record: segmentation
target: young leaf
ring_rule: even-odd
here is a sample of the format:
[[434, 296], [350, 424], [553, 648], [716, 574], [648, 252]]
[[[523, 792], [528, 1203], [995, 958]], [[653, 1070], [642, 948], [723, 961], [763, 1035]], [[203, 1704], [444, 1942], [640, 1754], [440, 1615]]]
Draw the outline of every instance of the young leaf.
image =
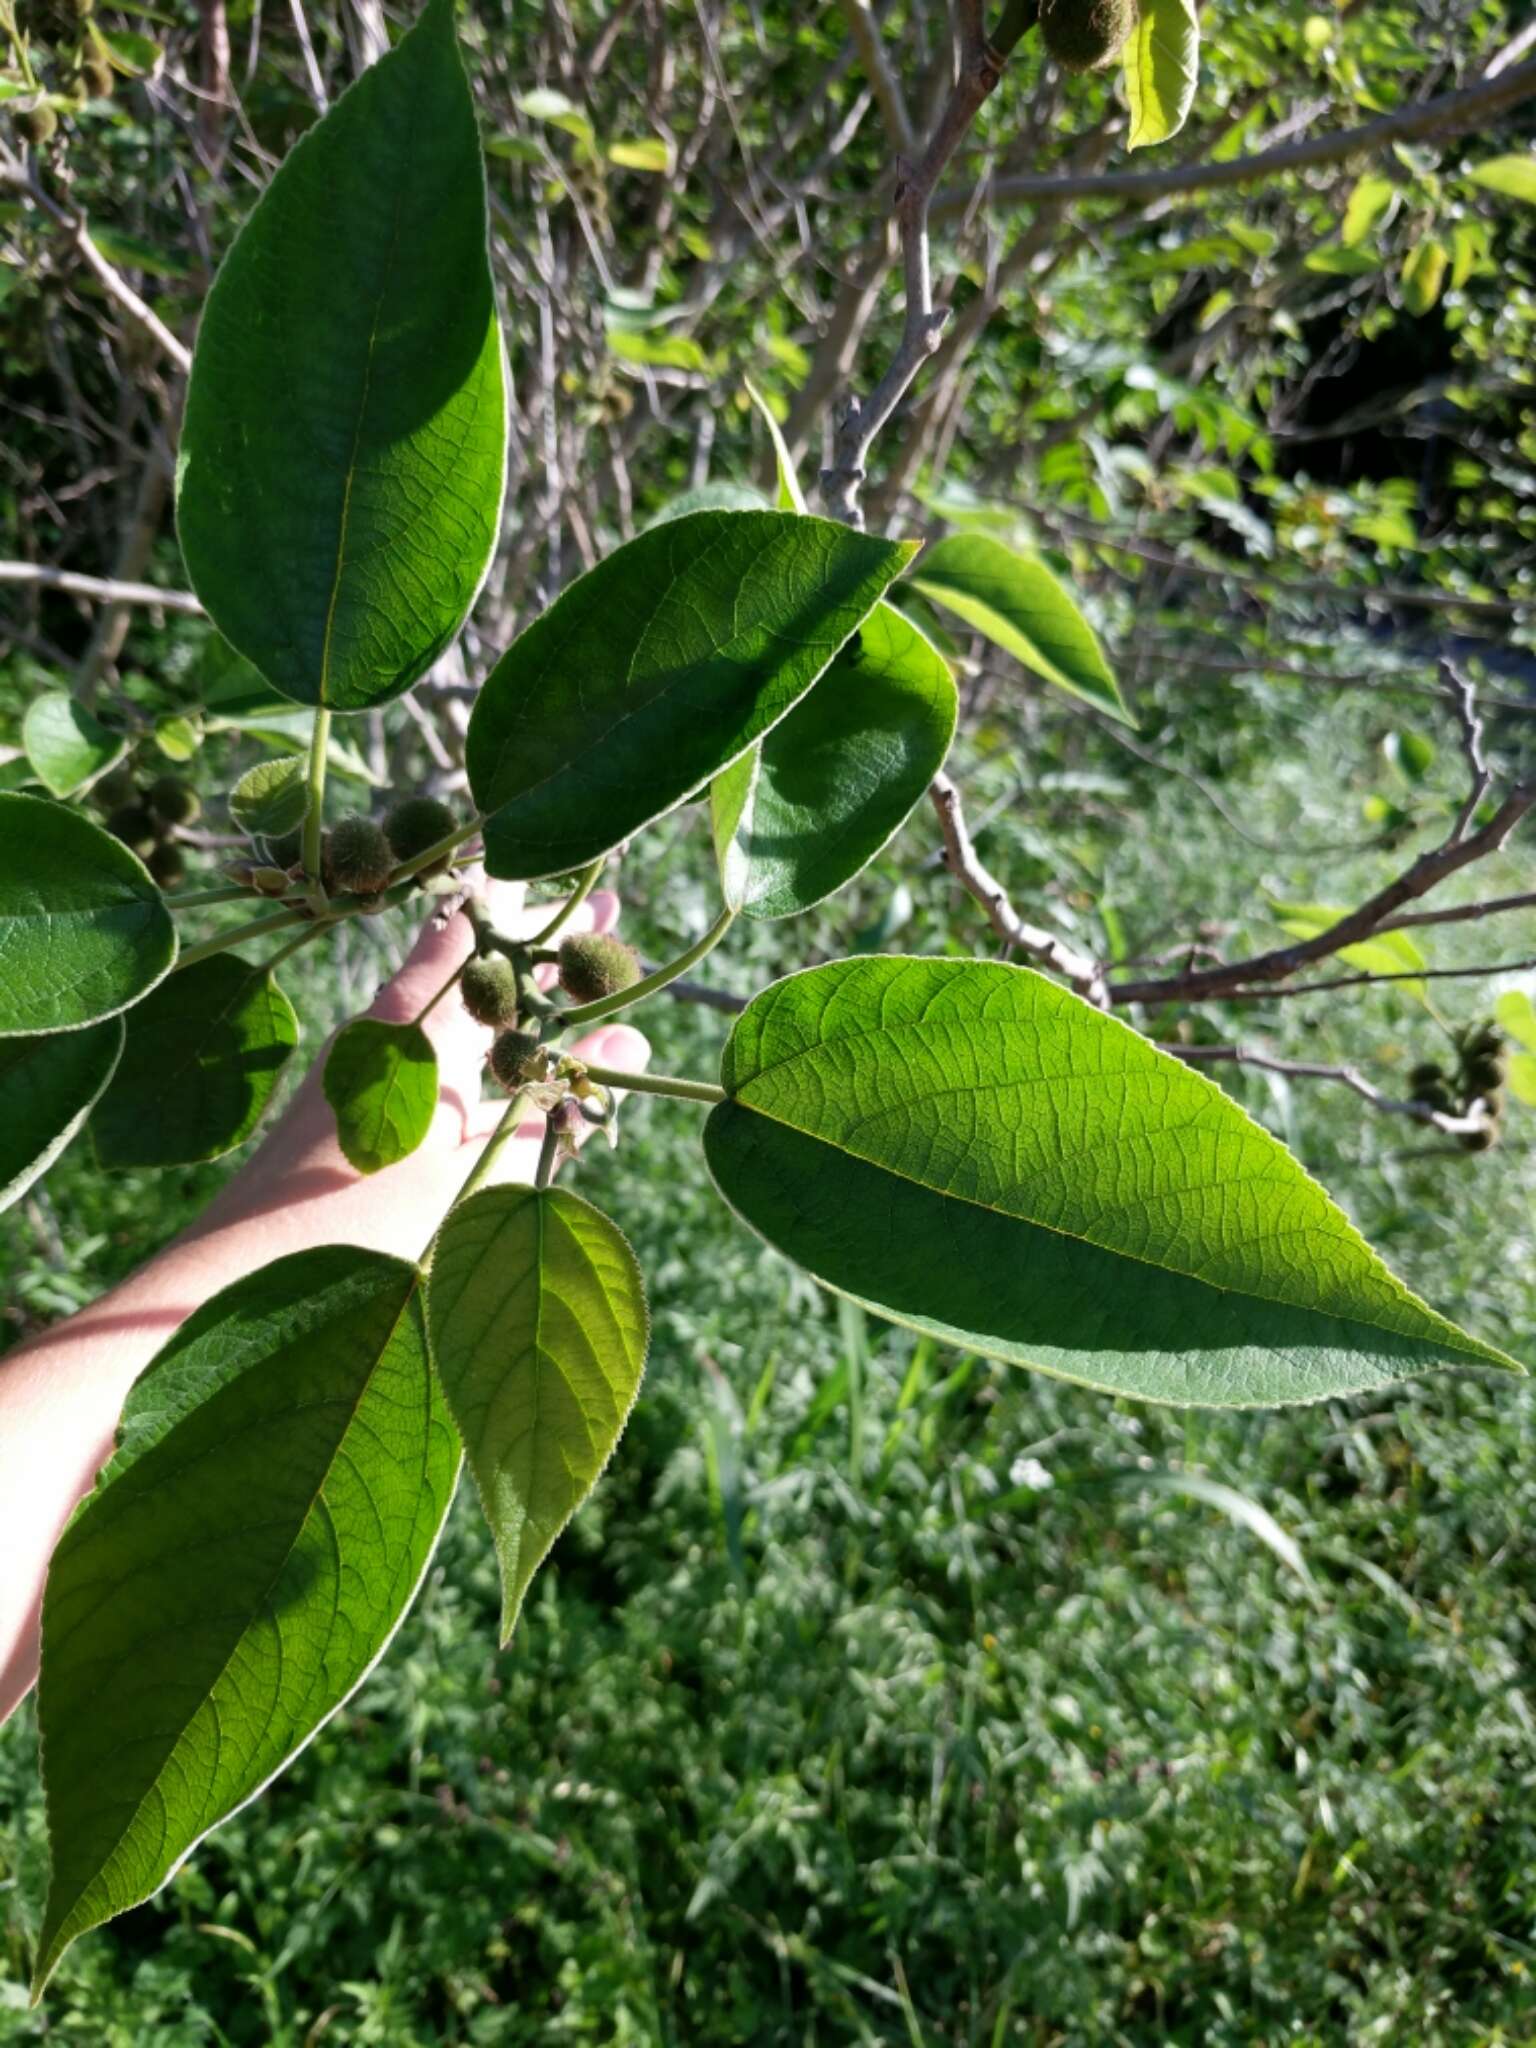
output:
[[1467, 174], [1473, 183], [1499, 194], [1536, 204], [1536, 153], [1516, 153], [1489, 159], [1472, 168]]
[[910, 581], [921, 594], [955, 614], [1044, 679], [1127, 723], [1132, 722], [1097, 638], [1070, 595], [1042, 561], [1018, 553], [989, 535], [973, 534], [952, 535], [926, 551]]
[[710, 1113], [704, 1142], [720, 1192], [769, 1242], [841, 1293], [937, 1337], [1114, 1393], [1167, 1402], [1220, 1406], [1279, 1405], [1375, 1388], [1431, 1368], [1514, 1362], [1431, 1311], [1394, 1278], [1317, 1183], [1218, 1088], [1120, 1023], [1033, 972], [1000, 964], [884, 957], [822, 966], [780, 982], [755, 999], [734, 1025], [721, 1072], [730, 1099]]
[[1398, 187], [1392, 180], [1378, 173], [1367, 173], [1356, 182], [1346, 207], [1340, 233], [1341, 242], [1347, 249], [1359, 245], [1377, 228], [1384, 225], [1398, 198]]
[[815, 686], [764, 740], [715, 781], [711, 795], [712, 820], [725, 900], [759, 920], [787, 916], [809, 908], [846, 884], [881, 850], [907, 817], [947, 755], [958, 708], [949, 667], [912, 624], [888, 604], [879, 605]]
[[99, 1164], [110, 1169], [190, 1164], [216, 1158], [242, 1144], [257, 1127], [301, 1033], [292, 1005], [266, 969], [224, 952], [194, 964], [161, 983], [128, 1017], [126, 1046], [116, 1074], [91, 1117], [91, 1131]]
[[168, 972], [176, 954], [176, 933], [161, 894], [140, 861], [119, 841], [81, 815], [47, 799], [13, 793], [0, 795], [0, 1036], [72, 1030], [117, 1013], [143, 997]]
[[766, 399], [749, 380], [744, 380], [747, 393], [765, 422], [775, 454], [778, 509], [805, 515], [808, 509], [796, 472], [793, 460], [777, 419]]
[[495, 1540], [502, 1581], [502, 1642], [510, 1640], [528, 1584], [576, 1509], [592, 1490], [618, 1440], [638, 1391], [647, 1348], [648, 1320], [641, 1274], [626, 1239], [603, 1214], [566, 1189], [501, 1186], [487, 1189], [452, 1211], [434, 1247], [427, 1286], [428, 1323], [435, 1363]]
[[124, 1021], [119, 1016], [79, 1031], [47, 1036], [0, 1040], [0, 1209], [11, 1205], [46, 1171], [78, 1132], [92, 1107], [110, 1081], [123, 1049]]
[[335, 1245], [288, 1256], [238, 1282], [195, 1311], [133, 1387], [119, 1427], [117, 1450], [55, 1549], [45, 1593], [39, 1711], [52, 1874], [37, 1950], [34, 1997], [77, 1936], [152, 1895], [210, 1830], [263, 1787], [347, 1699], [383, 1651], [423, 1576], [456, 1483], [460, 1447], [429, 1365], [416, 1268], [376, 1253]]
[[701, 511], [643, 532], [574, 584], [513, 643], [481, 690], [468, 730], [467, 763], [472, 792], [484, 816], [485, 865], [492, 875], [514, 880], [568, 872], [581, 867], [690, 795], [782, 718], [820, 675], [914, 552], [914, 544], [884, 541], [826, 521], [778, 513]]
[[1494, 1005], [1494, 1015], [1499, 1026], [1529, 1052], [1536, 1053], [1536, 1005], [1525, 991], [1511, 990], [1500, 995]]
[[1433, 237], [1427, 237], [1416, 244], [1403, 263], [1400, 279], [1402, 302], [1406, 310], [1416, 317], [1422, 317], [1433, 310], [1440, 297], [1449, 263], [1449, 253], [1444, 243]]
[[345, 1157], [360, 1173], [371, 1174], [398, 1162], [418, 1148], [429, 1130], [438, 1100], [438, 1066], [433, 1044], [417, 1023], [394, 1024], [364, 1017], [345, 1026], [332, 1044], [323, 1073], [324, 1096], [336, 1115], [338, 1140]]
[[[1386, 930], [1354, 945], [1341, 948], [1337, 956], [1340, 962], [1365, 974], [1415, 977], [1398, 981], [1399, 992], [1424, 1000], [1427, 993], [1427, 984], [1416, 976], [1428, 965], [1425, 955], [1407, 933]], [[1342, 906], [1288, 902], [1271, 898], [1271, 907], [1281, 927], [1289, 936], [1306, 940], [1319, 936], [1340, 922], [1349, 912]]]
[[1194, 0], [1138, 0], [1138, 18], [1121, 56], [1130, 116], [1127, 145], [1130, 150], [1165, 142], [1180, 133], [1192, 104], [1198, 79], [1199, 57], [1199, 20]]
[[288, 756], [257, 763], [239, 778], [228, 800], [232, 820], [245, 833], [277, 838], [300, 827], [309, 808], [308, 763], [304, 757]]
[[55, 797], [66, 798], [109, 769], [127, 751], [123, 736], [104, 725], [66, 692], [52, 692], [33, 700], [27, 710], [22, 723], [22, 747], [36, 776]]
[[430, 0], [415, 27], [306, 134], [279, 169], [221, 267], [204, 309], [187, 398], [178, 495], [179, 534], [191, 581], [220, 630], [289, 699], [357, 711], [399, 695], [455, 638], [492, 558], [504, 482], [506, 431], [503, 367], [486, 245], [486, 194], [474, 109], [455, 40], [452, 0]]

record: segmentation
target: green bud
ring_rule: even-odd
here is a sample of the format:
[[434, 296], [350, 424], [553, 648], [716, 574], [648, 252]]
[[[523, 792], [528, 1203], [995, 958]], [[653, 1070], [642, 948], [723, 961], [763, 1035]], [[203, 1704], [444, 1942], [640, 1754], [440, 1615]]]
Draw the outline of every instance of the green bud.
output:
[[455, 830], [457, 821], [451, 809], [439, 800], [426, 797], [412, 797], [403, 800], [392, 807], [384, 819], [384, 832], [396, 863], [412, 861]]
[[158, 843], [159, 835], [154, 816], [142, 804], [130, 803], [116, 808], [106, 819], [106, 828], [142, 857], [152, 852]]
[[1443, 1083], [1446, 1077], [1441, 1066], [1434, 1062], [1424, 1062], [1416, 1065], [1410, 1070], [1409, 1079], [1410, 1084], [1416, 1091], [1437, 1083]]
[[1498, 1141], [1498, 1129], [1496, 1123], [1490, 1122], [1481, 1129], [1461, 1134], [1457, 1140], [1462, 1150], [1471, 1153], [1482, 1153], [1491, 1150]]
[[110, 812], [135, 802], [138, 795], [137, 783], [132, 773], [127, 768], [116, 768], [104, 775], [92, 785], [89, 794], [92, 801], [105, 811]]
[[1067, 70], [1079, 73], [1107, 66], [1118, 56], [1136, 23], [1136, 0], [1040, 0], [1039, 25], [1042, 39], [1049, 53]]
[[146, 794], [146, 801], [151, 811], [168, 825], [181, 826], [192, 824], [201, 813], [200, 800], [192, 787], [176, 776], [161, 776], [151, 784]]
[[546, 1062], [539, 1040], [531, 1034], [515, 1030], [506, 1030], [497, 1037], [490, 1050], [489, 1064], [497, 1081], [510, 1091], [531, 1080], [542, 1077]]
[[466, 1011], [478, 1023], [500, 1029], [513, 1025], [519, 1015], [517, 976], [511, 962], [499, 953], [470, 959], [460, 979], [460, 993]]
[[340, 821], [329, 834], [323, 863], [325, 887], [332, 892], [372, 897], [385, 887], [393, 862], [389, 845], [382, 830], [373, 820], [360, 816], [351, 816]]
[[567, 937], [559, 947], [559, 985], [574, 1003], [583, 1004], [608, 997], [630, 987], [642, 978], [641, 963], [633, 948], [609, 934], [584, 933]]
[[162, 841], [154, 847], [148, 858], [147, 865], [151, 876], [162, 889], [170, 888], [183, 880], [186, 873], [186, 862], [180, 847], [169, 841]]
[[1504, 1081], [1505, 1064], [1501, 1054], [1479, 1053], [1467, 1058], [1463, 1068], [1466, 1085], [1472, 1094], [1485, 1096], [1499, 1089]]
[[12, 117], [17, 131], [26, 142], [36, 147], [48, 142], [54, 135], [58, 126], [58, 119], [55, 110], [47, 104], [39, 104], [31, 108], [15, 112]]
[[115, 77], [111, 64], [99, 51], [92, 49], [83, 55], [81, 67], [82, 77], [90, 97], [94, 99], [103, 99], [111, 96], [114, 88]]

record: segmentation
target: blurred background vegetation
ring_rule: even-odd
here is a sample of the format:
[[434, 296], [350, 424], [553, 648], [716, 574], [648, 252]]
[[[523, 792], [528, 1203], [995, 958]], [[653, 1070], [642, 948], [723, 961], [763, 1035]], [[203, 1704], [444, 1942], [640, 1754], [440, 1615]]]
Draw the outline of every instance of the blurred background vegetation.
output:
[[[0, 2042], [701, 2044], [1522, 2043], [1536, 2042], [1536, 1398], [1528, 1383], [1470, 1374], [1313, 1409], [1221, 1416], [1137, 1408], [913, 1339], [828, 1299], [737, 1227], [706, 1185], [687, 1106], [645, 1102], [579, 1176], [636, 1242], [652, 1295], [655, 1335], [644, 1392], [614, 1465], [539, 1579], [512, 1650], [495, 1653], [495, 1563], [471, 1502], [461, 1501], [422, 1598], [376, 1675], [270, 1792], [212, 1837], [160, 1897], [72, 1950], [41, 2015], [24, 2010], [44, 1851], [30, 1709], [0, 1733]], [[979, 647], [961, 647], [967, 709], [955, 764], [982, 854], [1026, 914], [1116, 962], [1278, 942], [1277, 903], [1353, 903], [1446, 829], [1466, 775], [1436, 664], [1450, 652], [1479, 677], [1496, 767], [1530, 772], [1536, 444], [1530, 377], [1536, 206], [1468, 175], [1536, 136], [1530, 103], [1481, 132], [1229, 193], [948, 215], [935, 268], [953, 287], [957, 334], [882, 445], [871, 516], [911, 532], [974, 524], [1044, 546], [1099, 623], [1139, 722], [1129, 736]], [[482, 95], [516, 405], [507, 541], [462, 653], [416, 695], [423, 717], [346, 724], [352, 780], [455, 787], [465, 694], [512, 632], [585, 563], [688, 491], [763, 487], [769, 451], [741, 379], [762, 385], [812, 473], [835, 390], [879, 373], [900, 322], [873, 251], [887, 151], [841, 9], [740, 0], [484, 3], [462, 19]], [[93, 15], [120, 68], [24, 173], [90, 216], [96, 240], [170, 324], [187, 333], [213, 265], [274, 161], [387, 32], [376, 5], [265, 11], [237, 3]], [[168, 513], [177, 383], [23, 188], [0, 200], [0, 554], [38, 566], [184, 585]], [[1222, 1081], [1296, 1150], [1419, 1293], [1536, 1367], [1536, 1108], [1513, 1101], [1497, 1149], [1474, 1157], [1330, 1084], [1221, 1069]], [[1267, 148], [1475, 81], [1530, 29], [1521, 9], [1472, 0], [1420, 6], [1221, 1], [1204, 9], [1206, 75], [1178, 162]], [[0, 586], [0, 782], [16, 783], [26, 702], [71, 674], [205, 793], [188, 860], [213, 880], [228, 786], [274, 734], [194, 615]], [[1500, 993], [1536, 993], [1536, 915], [1422, 934], [1434, 967], [1511, 962], [1496, 976], [1138, 1016], [1151, 1033], [1359, 1067], [1389, 1093]], [[236, 1165], [103, 1177], [78, 1145], [0, 1233], [5, 1339], [69, 1313], [169, 1239]], [[734, 933], [709, 977], [742, 995], [789, 967], [859, 949], [983, 954], [994, 944], [921, 811], [859, 883], [810, 920]], [[1123, 120], [1113, 79], [1063, 81], [1026, 42], [955, 172], [958, 190], [1024, 168], [1119, 166]], [[655, 959], [702, 932], [715, 908], [705, 830], [684, 811], [619, 868], [627, 932]], [[381, 918], [292, 975], [310, 1046], [371, 994], [410, 936]], [[942, 87], [947, 9], [911, 0], [875, 12], [917, 107]], [[670, 1001], [646, 1012], [660, 1067], [706, 1074], [728, 1019]], [[1458, 886], [1485, 897], [1532, 887], [1528, 840]], [[64, 101], [75, 26], [33, 28]]]

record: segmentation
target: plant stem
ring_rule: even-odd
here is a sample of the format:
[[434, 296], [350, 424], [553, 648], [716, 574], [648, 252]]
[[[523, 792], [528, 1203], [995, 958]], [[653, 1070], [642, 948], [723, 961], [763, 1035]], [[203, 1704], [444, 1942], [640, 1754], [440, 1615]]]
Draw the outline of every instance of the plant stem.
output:
[[683, 954], [630, 986], [611, 995], [563, 1012], [561, 1018], [563, 1028], [584, 1025], [605, 1018], [646, 999], [685, 973], [717, 946], [735, 920], [735, 909], [727, 907], [700, 940]]
[[421, 1010], [415, 1021], [417, 1025], [421, 1025], [442, 1000], [457, 984], [468, 961], [459, 964]]
[[458, 1207], [483, 1185], [488, 1178], [496, 1157], [518, 1128], [527, 1090], [519, 1089], [510, 1099], [504, 1112], [451, 1206]]
[[329, 921], [312, 921], [277, 951], [264, 965], [264, 971], [271, 973], [288, 958], [309, 944], [325, 930]]
[[251, 939], [284, 929], [301, 920], [302, 914], [296, 907], [277, 911], [210, 938], [180, 953], [174, 972], [178, 972]]
[[606, 862], [606, 854], [594, 862], [582, 873], [572, 894], [567, 898], [547, 925], [524, 944], [531, 949], [549, 944], [585, 900], [595, 885]]
[[547, 1118], [534, 1178], [534, 1187], [541, 1191], [548, 1188], [556, 1168], [561, 1132], [553, 1110]]
[[308, 770], [308, 807], [303, 824], [302, 843], [303, 866], [313, 892], [319, 892], [322, 902], [321, 875], [321, 856], [327, 756], [332, 714], [326, 707], [317, 707], [314, 714]]
[[596, 1064], [582, 1059], [581, 1064], [588, 1076], [601, 1086], [713, 1104], [727, 1100], [726, 1090], [713, 1083], [614, 1068]]
[[249, 900], [252, 893], [250, 889], [242, 885], [231, 885], [226, 887], [192, 892], [164, 898], [166, 907], [173, 912], [214, 905], [237, 900]]

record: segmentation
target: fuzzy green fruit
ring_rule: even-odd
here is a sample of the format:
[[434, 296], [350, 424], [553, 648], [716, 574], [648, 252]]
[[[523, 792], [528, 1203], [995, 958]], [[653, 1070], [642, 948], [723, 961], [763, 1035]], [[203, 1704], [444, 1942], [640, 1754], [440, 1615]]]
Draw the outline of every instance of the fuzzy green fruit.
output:
[[1042, 39], [1049, 52], [1065, 69], [1080, 73], [1109, 65], [1118, 56], [1134, 28], [1137, 16], [1135, 0], [1040, 0], [1039, 25]]
[[1481, 1129], [1461, 1134], [1458, 1140], [1461, 1149], [1470, 1153], [1482, 1153], [1493, 1149], [1498, 1140], [1498, 1129], [1496, 1123], [1490, 1123]]
[[56, 132], [58, 125], [57, 114], [51, 106], [41, 104], [28, 109], [17, 111], [13, 116], [16, 129], [25, 141], [35, 147], [42, 145], [51, 139]]
[[92, 785], [89, 792], [91, 800], [104, 811], [111, 812], [135, 803], [138, 797], [138, 786], [132, 773], [124, 767], [110, 770]]
[[285, 834], [266, 838], [262, 843], [271, 866], [287, 871], [298, 865], [302, 858], [302, 832], [296, 829]]
[[466, 1011], [478, 1023], [500, 1029], [513, 1025], [518, 1015], [517, 976], [511, 962], [501, 954], [472, 958], [464, 969], [460, 981], [460, 993]]
[[1416, 1065], [1411, 1069], [1408, 1077], [1410, 1085], [1416, 1092], [1429, 1086], [1444, 1083], [1446, 1077], [1441, 1066], [1434, 1062], [1424, 1062]]
[[148, 858], [147, 865], [151, 876], [162, 889], [170, 888], [184, 880], [187, 864], [180, 848], [171, 841], [163, 841], [154, 847]]
[[200, 800], [192, 787], [179, 778], [168, 775], [159, 778], [151, 784], [146, 794], [148, 808], [164, 823], [174, 826], [188, 825], [196, 821], [201, 811]]
[[1502, 1056], [1496, 1053], [1480, 1053], [1467, 1058], [1463, 1068], [1466, 1086], [1472, 1094], [1486, 1096], [1498, 1090], [1504, 1081], [1505, 1066]]
[[388, 841], [377, 823], [358, 814], [341, 820], [328, 835], [323, 863], [325, 887], [331, 892], [372, 897], [385, 887], [393, 865], [393, 859]]
[[609, 934], [586, 933], [569, 936], [560, 945], [558, 974], [561, 988], [576, 1004], [600, 1000], [633, 986], [643, 975], [640, 960], [633, 948]]
[[384, 819], [384, 832], [396, 863], [411, 862], [454, 831], [457, 821], [451, 809], [439, 800], [426, 797], [411, 797], [403, 800], [392, 807]]
[[117, 808], [106, 819], [106, 829], [143, 858], [153, 851], [158, 842], [159, 834], [155, 818], [142, 804], [128, 803]]
[[501, 1032], [493, 1044], [489, 1056], [489, 1065], [497, 1081], [510, 1091], [542, 1075], [545, 1063], [539, 1040], [531, 1034], [515, 1030]]

